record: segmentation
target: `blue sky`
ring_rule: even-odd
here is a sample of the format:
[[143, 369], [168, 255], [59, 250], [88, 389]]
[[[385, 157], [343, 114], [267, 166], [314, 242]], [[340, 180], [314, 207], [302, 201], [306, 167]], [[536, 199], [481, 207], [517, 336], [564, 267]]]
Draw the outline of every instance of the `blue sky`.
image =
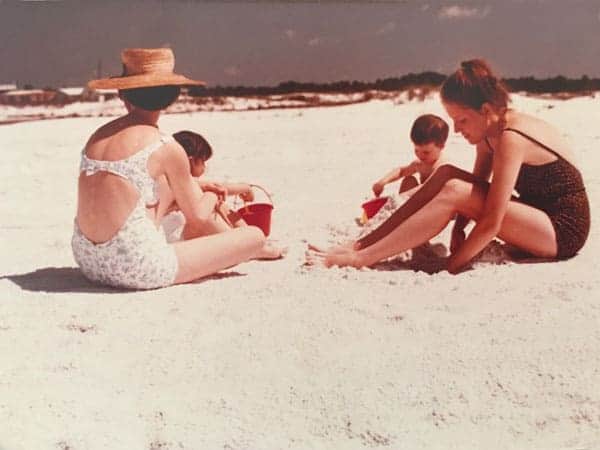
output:
[[105, 76], [120, 73], [119, 51], [125, 47], [171, 46], [176, 53], [176, 70], [214, 85], [273, 85], [287, 80], [325, 82], [343, 80], [368, 81], [428, 70], [450, 73], [464, 59], [483, 56], [504, 76], [581, 76], [600, 77], [600, 0], [411, 1], [231, 2], [168, 1], [146, 0], [30, 1], [0, 0], [0, 83], [16, 82], [38, 86], [77, 86], [94, 77], [99, 61]]

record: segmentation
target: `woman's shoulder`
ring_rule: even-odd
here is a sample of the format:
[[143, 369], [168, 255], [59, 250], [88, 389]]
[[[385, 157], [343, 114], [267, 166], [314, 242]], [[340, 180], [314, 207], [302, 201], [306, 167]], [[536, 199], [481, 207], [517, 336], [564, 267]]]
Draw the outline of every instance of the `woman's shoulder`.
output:
[[98, 128], [91, 136], [86, 145], [86, 148], [97, 147], [101, 147], [107, 149], [119, 149], [119, 153], [134, 153], [142, 149], [153, 142], [158, 140], [161, 136], [158, 129], [152, 125], [138, 124], [132, 125], [122, 121], [120, 119], [116, 119]]
[[[571, 151], [570, 145], [565, 139], [559, 129], [554, 125], [542, 119], [526, 113], [511, 111], [508, 116], [503, 135], [510, 138], [523, 139], [537, 149], [546, 147], [568, 159], [569, 159]], [[519, 134], [520, 138], [514, 135]]]

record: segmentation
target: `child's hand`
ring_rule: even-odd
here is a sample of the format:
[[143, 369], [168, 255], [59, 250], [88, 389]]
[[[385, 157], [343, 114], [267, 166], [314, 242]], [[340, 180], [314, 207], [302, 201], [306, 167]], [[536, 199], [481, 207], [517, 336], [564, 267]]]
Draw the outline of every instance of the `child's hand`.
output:
[[379, 197], [383, 191], [385, 185], [379, 182], [377, 182], [373, 184], [372, 189], [373, 192], [376, 197]]
[[218, 183], [210, 182], [202, 185], [202, 189], [207, 192], [212, 192], [216, 194], [219, 199], [223, 199], [224, 200], [227, 195], [227, 191], [226, 187]]
[[250, 185], [246, 185], [244, 191], [240, 192], [239, 197], [245, 202], [252, 202], [254, 199], [254, 194]]

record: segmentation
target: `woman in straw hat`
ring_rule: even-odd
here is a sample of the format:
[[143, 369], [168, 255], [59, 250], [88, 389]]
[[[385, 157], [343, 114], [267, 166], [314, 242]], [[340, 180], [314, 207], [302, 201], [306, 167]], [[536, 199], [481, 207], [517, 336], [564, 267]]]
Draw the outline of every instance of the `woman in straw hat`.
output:
[[[315, 248], [314, 258], [323, 260], [326, 266], [367, 266], [421, 244], [438, 234], [456, 216], [450, 246], [452, 253], [448, 260], [448, 272], [455, 273], [465, 268], [496, 236], [533, 256], [552, 259], [572, 258], [584, 246], [590, 230], [590, 209], [582, 176], [574, 162], [573, 151], [552, 125], [508, 107], [509, 93], [484, 60], [477, 59], [463, 62], [460, 68], [447, 78], [441, 89], [441, 97], [444, 108], [454, 123], [454, 128], [476, 149], [476, 158], [472, 174], [450, 165], [443, 165], [379, 228], [355, 242], [322, 252]], [[464, 230], [471, 219], [477, 222], [466, 237]], [[512, 195], [514, 190], [519, 194], [518, 198]]]
[[[94, 281], [117, 287], [140, 289], [156, 288], [194, 280], [250, 259], [264, 257], [265, 238], [260, 229], [253, 227], [237, 228], [219, 234], [168, 244], [163, 234], [155, 225], [161, 218], [155, 216], [158, 204], [157, 191], [157, 180], [166, 177], [189, 227], [201, 229], [211, 218], [212, 212], [199, 207], [202, 192], [191, 176], [187, 155], [174, 139], [159, 132], [157, 124], [161, 111], [174, 102], [179, 95], [181, 86], [204, 85], [202, 81], [194, 81], [174, 72], [174, 54], [170, 49], [127, 49], [122, 52], [123, 76], [89, 81], [90, 88], [116, 88], [127, 109], [127, 114], [101, 127], [91, 136], [82, 153], [78, 190], [78, 204], [72, 246], [74, 256], [84, 275]], [[215, 207], [220, 203], [216, 193], [205, 193], [211, 197]]]

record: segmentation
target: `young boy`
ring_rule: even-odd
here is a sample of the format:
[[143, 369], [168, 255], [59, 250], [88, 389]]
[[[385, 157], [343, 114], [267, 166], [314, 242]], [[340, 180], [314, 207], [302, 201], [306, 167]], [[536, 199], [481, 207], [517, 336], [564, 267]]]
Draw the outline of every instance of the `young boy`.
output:
[[[373, 184], [372, 189], [375, 196], [379, 197], [386, 185], [403, 178], [398, 192], [401, 193], [413, 188], [422, 183], [432, 174], [434, 170], [445, 162], [442, 153], [449, 131], [448, 124], [441, 118], [432, 114], [427, 114], [418, 117], [414, 122], [411, 129], [410, 136], [414, 146], [414, 152], [417, 158], [406, 166], [401, 166], [392, 170]], [[414, 174], [418, 174], [419, 180], [415, 178]]]

